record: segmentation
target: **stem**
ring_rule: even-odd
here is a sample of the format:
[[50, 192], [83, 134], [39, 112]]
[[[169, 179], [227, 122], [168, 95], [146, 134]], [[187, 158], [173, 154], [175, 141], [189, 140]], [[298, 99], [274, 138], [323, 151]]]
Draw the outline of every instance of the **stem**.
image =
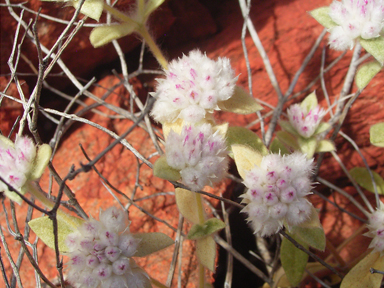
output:
[[[47, 198], [46, 197], [42, 192], [35, 188], [33, 184], [29, 183], [28, 186], [28, 191], [37, 199], [44, 205], [49, 209], [52, 210], [54, 207], [55, 203], [51, 200]], [[78, 223], [74, 222], [72, 218], [72, 217], [63, 211], [59, 209], [58, 209], [56, 214], [58, 219], [70, 224], [74, 227], [78, 227]]]
[[158, 287], [163, 288], [167, 288], [169, 287], [163, 284], [157, 280], [151, 277], [150, 276], [150, 280], [152, 284]]
[[103, 9], [109, 13], [117, 19], [123, 22], [128, 23], [139, 26], [141, 24], [135, 21], [127, 15], [121, 12], [115, 8], [111, 6], [104, 2]]
[[[198, 212], [197, 210], [199, 220], [199, 224], [203, 225], [205, 220], [204, 213], [204, 212], [202, 204], [202, 198], [200, 194], [194, 192], [197, 205]], [[204, 288], [205, 284], [205, 269], [204, 267], [200, 262], [198, 267], [199, 271], [198, 273], [199, 275], [199, 288]]]
[[205, 284], [205, 270], [204, 266], [200, 263], [199, 264], [199, 268], [198, 266], [199, 272], [199, 288], [204, 288]]

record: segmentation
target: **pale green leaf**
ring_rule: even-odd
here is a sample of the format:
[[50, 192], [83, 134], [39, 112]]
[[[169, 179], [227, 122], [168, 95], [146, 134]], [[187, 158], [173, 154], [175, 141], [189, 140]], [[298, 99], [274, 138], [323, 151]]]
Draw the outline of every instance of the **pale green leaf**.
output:
[[30, 179], [34, 180], [40, 178], [49, 162], [51, 157], [52, 151], [51, 147], [47, 144], [42, 144], [44, 145], [39, 146], [32, 170], [31, 171]]
[[249, 147], [244, 145], [236, 144], [231, 146], [232, 151], [234, 155], [234, 159], [239, 173], [242, 178], [245, 179], [247, 173], [256, 166], [259, 166], [261, 162], [262, 158], [262, 156], [260, 152], [256, 151]]
[[380, 147], [384, 147], [384, 122], [380, 123], [378, 123], [371, 126], [370, 131], [370, 142], [374, 145]]
[[248, 146], [259, 152], [263, 155], [267, 155], [268, 154], [268, 150], [265, 146], [262, 141], [257, 135], [257, 134], [243, 127], [229, 127], [227, 131], [226, 140], [227, 141], [227, 145], [229, 148], [233, 145], [236, 144], [240, 144]]
[[271, 152], [275, 154], [286, 155], [291, 154], [291, 153], [287, 147], [277, 138], [275, 138], [270, 145], [269, 149], [270, 151]]
[[[284, 237], [281, 244], [280, 255], [281, 262], [287, 277], [290, 283], [294, 287], [298, 285], [302, 279], [308, 260], [308, 254], [297, 248], [288, 239]], [[293, 235], [289, 233], [288, 234], [298, 242], [307, 249], [309, 248], [307, 244], [303, 243]]]
[[223, 138], [226, 137], [229, 127], [228, 126], [229, 124], [228, 123], [224, 123], [224, 124], [214, 126], [213, 129], [214, 132], [218, 131], [218, 132]]
[[8, 138], [3, 135], [0, 135], [0, 141], [7, 147], [14, 147], [14, 142]]
[[[82, 6], [80, 12], [85, 15], [97, 21], [99, 21], [101, 15], [103, 11], [103, 4], [104, 6], [103, 0], [86, 0]], [[76, 1], [70, 1], [75, 9], [77, 9], [80, 3], [80, 1], [78, 0]]]
[[336, 148], [334, 144], [331, 140], [323, 139], [324, 140], [320, 140], [317, 144], [316, 151], [314, 151], [318, 153], [322, 152], [326, 152], [335, 151], [336, 149]]
[[367, 39], [359, 38], [359, 41], [362, 47], [369, 53], [382, 65], [383, 65], [384, 61], [384, 38], [383, 36], [379, 36], [379, 37], [371, 39]]
[[303, 223], [297, 226], [292, 226], [290, 233], [294, 235], [299, 239], [300, 239], [302, 243], [306, 243], [308, 245], [321, 251], [325, 251], [326, 242], [326, 238], [321, 223], [320, 224], [318, 213], [314, 207], [312, 207], [312, 211], [311, 215], [309, 219]]
[[215, 271], [216, 246], [216, 244], [213, 238], [214, 237], [209, 236], [201, 239], [198, 239], [196, 243], [196, 252], [199, 263], [213, 272]]
[[161, 5], [163, 4], [165, 0], [150, 0], [148, 1], [147, 1], [145, 9], [145, 16], [144, 14], [145, 19], [149, 17], [149, 15]]
[[300, 137], [296, 140], [298, 140], [298, 144], [302, 153], [306, 154], [308, 159], [311, 159], [313, 156], [316, 150], [317, 144], [317, 140], [314, 138], [316, 137], [306, 138]]
[[314, 134], [315, 135], [319, 134], [324, 132], [332, 127], [329, 123], [323, 122], [321, 122], [315, 131]]
[[261, 105], [247, 92], [242, 88], [238, 86], [235, 87], [234, 95], [227, 100], [219, 102], [218, 106], [221, 110], [235, 113], [240, 114], [247, 114], [254, 113], [258, 111], [263, 109]]
[[318, 103], [315, 91], [310, 94], [300, 103], [300, 107], [307, 113], [311, 110], [318, 106]]
[[298, 135], [299, 135], [296, 130], [290, 123], [289, 121], [280, 120], [279, 123], [280, 127], [285, 131], [295, 136]]
[[[354, 168], [353, 168], [349, 171], [353, 179], [362, 187], [367, 190], [374, 193], [374, 189], [373, 185], [372, 180], [367, 169], [362, 167], [356, 167]], [[377, 190], [380, 195], [384, 195], [384, 181], [382, 177], [380, 175], [373, 171], [371, 171], [376, 184]]]
[[327, 5], [326, 7], [321, 7], [313, 10], [309, 12], [312, 17], [320, 23], [324, 27], [329, 29], [334, 27], [338, 25], [333, 21], [329, 15], [330, 9]]
[[382, 257], [380, 257], [380, 252], [374, 252], [376, 253], [371, 253], [366, 256], [350, 270], [348, 274], [344, 277], [342, 282], [340, 288], [379, 288], [382, 282], [383, 275], [378, 273], [370, 274], [370, 268], [372, 267], [383, 272], [384, 268], [384, 262]]
[[[298, 146], [297, 138], [295, 138], [292, 134], [285, 131], [277, 131], [276, 134], [277, 138], [284, 144], [293, 149], [296, 150], [300, 149], [299, 144]], [[299, 137], [298, 135], [297, 137]]]
[[188, 239], [193, 240], [195, 240], [209, 236], [214, 233], [217, 232], [222, 229], [225, 228], [225, 223], [219, 219], [215, 218], [212, 218], [207, 220], [204, 224], [196, 224], [192, 226], [188, 234]]
[[172, 181], [177, 181], [181, 178], [180, 173], [179, 171], [175, 169], [168, 165], [165, 154], [159, 158], [157, 160], [154, 164], [153, 171], [154, 176], [167, 180]]
[[181, 134], [183, 126], [184, 126], [184, 120], [182, 119], [177, 119], [176, 121], [172, 122], [167, 122], [163, 123], [162, 127], [163, 131], [163, 134], [165, 138], [165, 140], [172, 129], [176, 134]]
[[[37, 236], [50, 248], [55, 249], [53, 227], [53, 221], [47, 216], [34, 219], [27, 223]], [[65, 240], [69, 234], [75, 232], [79, 226], [81, 226], [84, 222], [84, 220], [79, 218], [67, 215], [67, 217], [72, 221], [66, 221], [59, 217], [57, 218], [58, 234], [58, 247], [60, 252], [68, 252], [68, 248], [65, 243]]]
[[199, 223], [199, 217], [197, 212], [199, 208], [198, 207], [196, 200], [195, 193], [185, 189], [180, 188], [176, 188], [175, 193], [176, 203], [179, 211], [186, 219], [195, 224], [195, 223]]
[[97, 27], [92, 30], [90, 34], [90, 41], [94, 48], [97, 48], [104, 45], [109, 43], [114, 40], [121, 38], [130, 34], [134, 32], [136, 28], [136, 25], [129, 23], [125, 23], [121, 24], [117, 24], [105, 26]]
[[171, 245], [174, 244], [174, 240], [165, 234], [158, 232], [152, 232], [150, 233], [136, 233], [131, 235], [135, 238], [140, 239], [140, 241], [138, 245], [136, 253], [133, 255], [136, 257], [143, 257], [156, 252], [165, 248], [166, 248]]
[[371, 80], [373, 78], [379, 73], [382, 68], [382, 65], [376, 61], [372, 61], [372, 62], [367, 63], [360, 66], [356, 74], [355, 79], [357, 87], [361, 90], [362, 89], [366, 87]]

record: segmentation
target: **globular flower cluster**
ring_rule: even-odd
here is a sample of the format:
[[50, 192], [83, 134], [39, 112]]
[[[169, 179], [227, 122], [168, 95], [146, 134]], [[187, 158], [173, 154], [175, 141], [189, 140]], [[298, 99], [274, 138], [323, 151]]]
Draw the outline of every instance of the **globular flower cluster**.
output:
[[218, 110], [218, 102], [229, 99], [233, 95], [237, 78], [235, 77], [228, 58], [218, 58], [217, 62], [210, 59], [198, 50], [190, 51], [188, 56], [184, 55], [182, 58], [170, 62], [165, 79], [158, 79], [159, 84], [157, 88], [158, 96], [151, 113], [155, 120], [161, 122], [172, 122], [180, 118], [192, 123], [198, 122], [202, 120], [206, 117], [207, 112], [213, 112], [214, 109]]
[[329, 40], [330, 46], [336, 50], [344, 50], [353, 48], [355, 40], [359, 37], [366, 39], [372, 39], [384, 34], [384, 0], [342, 0], [342, 2], [334, 1], [330, 6], [330, 11], [329, 15], [331, 18], [338, 26], [332, 28]]
[[304, 197], [309, 194], [312, 187], [310, 179], [313, 167], [313, 160], [308, 160], [301, 152], [294, 152], [293, 154], [282, 156], [278, 154], [270, 154], [262, 158], [260, 166], [256, 166], [247, 173], [244, 183], [248, 189], [246, 193], [242, 195], [244, 203], [248, 203], [242, 211], [248, 213], [248, 219], [251, 223], [254, 233], [259, 233], [263, 236], [269, 236], [278, 232], [284, 224], [289, 228], [293, 226], [298, 225], [306, 221], [311, 216], [312, 204]]
[[370, 244], [369, 248], [373, 248], [375, 252], [376, 251], [379, 252], [384, 255], [384, 205], [381, 201], [380, 206], [375, 212], [370, 215], [368, 224], [369, 232], [364, 235], [374, 238], [373, 239]]
[[321, 122], [322, 118], [324, 117], [325, 113], [324, 109], [317, 106], [313, 109], [312, 109], [307, 112], [298, 104], [292, 104], [287, 110], [288, 117], [290, 123], [301, 136], [308, 138], [312, 136]]
[[145, 271], [138, 267], [135, 262], [131, 257], [136, 253], [140, 239], [133, 237], [127, 230], [125, 213], [115, 207], [111, 207], [100, 214], [100, 221], [93, 219], [87, 220], [76, 232], [69, 234], [66, 240], [66, 244], [69, 248], [68, 281], [76, 287], [87, 287], [118, 288], [125, 287], [134, 288], [151, 287], [149, 278]]
[[[0, 134], [0, 174], [3, 179], [15, 189], [23, 193], [26, 193], [21, 189], [28, 179], [36, 157], [36, 147], [32, 139], [25, 137], [17, 137], [15, 143]], [[8, 190], [8, 186], [0, 180], [0, 191], [4, 191], [7, 196], [13, 200], [18, 202], [22, 200], [17, 194]]]
[[180, 135], [172, 130], [171, 130], [168, 136], [165, 144], [166, 158], [168, 165], [179, 171], [182, 178], [182, 182], [194, 191], [201, 190], [204, 186], [208, 185], [212, 186], [213, 184], [222, 180], [226, 173], [228, 166], [227, 150], [225, 140], [219, 131], [213, 132], [212, 126], [207, 124], [196, 126], [184, 126]]

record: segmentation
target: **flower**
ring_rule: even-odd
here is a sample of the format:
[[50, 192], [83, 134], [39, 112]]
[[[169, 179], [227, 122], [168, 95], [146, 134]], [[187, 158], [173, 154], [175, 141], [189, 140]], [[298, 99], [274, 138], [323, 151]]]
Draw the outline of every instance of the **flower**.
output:
[[131, 257], [135, 255], [141, 238], [135, 237], [127, 231], [127, 225], [124, 211], [112, 207], [100, 213], [100, 221], [92, 219], [86, 221], [80, 226], [76, 232], [69, 234], [65, 241], [69, 249], [68, 276], [68, 281], [76, 287], [95, 287], [107, 288], [114, 287], [118, 288], [123, 287], [144, 288], [151, 287], [149, 278], [145, 271], [138, 267], [135, 262]]
[[373, 252], [374, 251], [380, 252], [382, 256], [384, 253], [384, 205], [381, 201], [380, 203], [380, 207], [374, 212], [369, 216], [369, 221], [368, 226], [369, 230], [370, 231], [363, 235], [374, 238], [373, 239], [369, 246], [369, 248], [373, 248]]
[[384, 0], [342, 0], [342, 2], [334, 0], [330, 7], [329, 17], [338, 25], [331, 29], [331, 34], [329, 38], [329, 43], [332, 49], [344, 51], [349, 48], [352, 49], [357, 38], [370, 39], [376, 38], [384, 34]]
[[194, 191], [200, 190], [207, 185], [211, 186], [224, 178], [228, 167], [228, 163], [226, 145], [225, 140], [218, 131], [214, 132], [210, 124], [203, 124], [199, 126], [186, 125], [182, 128], [181, 135], [171, 130], [165, 142], [166, 158], [168, 165], [180, 172], [182, 182]]
[[288, 117], [290, 123], [301, 136], [308, 138], [312, 136], [315, 132], [325, 114], [324, 108], [323, 110], [319, 105], [308, 111], [299, 104], [292, 104], [287, 110]]
[[49, 160], [51, 153], [51, 148], [46, 144], [43, 145], [37, 150], [35, 145], [32, 140], [28, 137], [21, 136], [16, 138], [15, 143], [0, 134], [0, 174], [6, 183], [0, 182], [0, 191], [4, 191], [6, 196], [17, 203], [21, 204], [22, 200], [16, 193], [8, 190], [8, 184], [24, 195], [26, 191], [29, 180], [35, 180], [41, 176]]
[[269, 236], [278, 232], [285, 222], [288, 228], [305, 222], [310, 216], [312, 207], [311, 203], [306, 200], [305, 196], [311, 193], [312, 184], [310, 178], [313, 167], [313, 160], [308, 160], [305, 155], [299, 152], [295, 152], [289, 155], [282, 156], [278, 154], [270, 154], [262, 158], [260, 166], [256, 166], [246, 174], [244, 181], [245, 186], [248, 188], [247, 192], [241, 196], [247, 205], [242, 211], [248, 213], [248, 218], [255, 233], [259, 233], [263, 236]]
[[218, 102], [227, 100], [233, 95], [237, 78], [235, 77], [228, 58], [219, 58], [216, 62], [210, 59], [198, 50], [192, 50], [187, 57], [186, 55], [179, 59], [172, 61], [166, 71], [166, 79], [158, 79], [159, 86], [157, 86], [158, 96], [153, 108], [151, 114], [156, 121], [163, 122], [173, 122], [180, 118], [192, 123], [198, 122], [204, 119], [207, 113], [211, 113], [215, 110], [219, 110], [218, 106]]

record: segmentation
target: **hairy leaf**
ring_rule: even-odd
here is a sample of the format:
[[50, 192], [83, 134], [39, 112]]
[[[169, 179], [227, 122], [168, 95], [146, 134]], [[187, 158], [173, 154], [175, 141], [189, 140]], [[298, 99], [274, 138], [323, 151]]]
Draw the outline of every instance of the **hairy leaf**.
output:
[[356, 84], [359, 89], [361, 89], [365, 88], [374, 77], [379, 73], [382, 68], [382, 65], [376, 61], [371, 61], [373, 62], [366, 63], [360, 66], [356, 74], [355, 78]]
[[285, 131], [295, 136], [298, 135], [299, 135], [295, 128], [291, 125], [289, 121], [280, 120], [279, 123], [280, 127]]
[[213, 272], [215, 271], [215, 266], [216, 248], [216, 244], [213, 238], [214, 237], [209, 236], [201, 239], [198, 239], [196, 243], [196, 252], [198, 259], [199, 263]]
[[311, 110], [318, 106], [318, 103], [315, 91], [314, 91], [305, 98], [300, 104], [301, 108], [307, 113]]
[[[371, 177], [370, 178], [369, 172], [366, 168], [360, 167], [357, 167], [353, 168], [349, 171], [354, 180], [362, 187], [367, 190], [374, 193], [374, 189]], [[371, 171], [376, 184], [378, 193], [382, 195], [384, 195], [384, 181], [382, 177], [380, 175], [373, 171]]]
[[247, 114], [254, 113], [258, 111], [263, 109], [261, 105], [247, 92], [242, 88], [236, 85], [235, 90], [233, 96], [229, 98], [230, 99], [218, 103], [218, 105], [221, 110], [235, 113], [240, 114]]
[[383, 65], [384, 61], [384, 38], [383, 36], [379, 36], [379, 37], [371, 39], [364, 39], [360, 37], [359, 41], [362, 47], [369, 53], [382, 65]]
[[337, 150], [333, 142], [329, 140], [325, 139], [324, 139], [322, 140], [321, 140], [317, 143], [316, 150], [317, 153], [324, 152], [328, 152]]
[[134, 32], [136, 28], [135, 24], [128, 23], [124, 23], [122, 24], [116, 24], [103, 26], [94, 28], [91, 32], [90, 35], [90, 41], [93, 47], [96, 48], [100, 47], [109, 43], [113, 41], [114, 40], [121, 38], [130, 34]]
[[222, 229], [225, 228], [225, 223], [219, 219], [215, 218], [212, 218], [207, 220], [204, 224], [197, 224], [193, 225], [188, 234], [188, 239], [193, 240], [195, 240], [209, 236], [214, 233], [217, 232]]
[[287, 147], [277, 138], [275, 138], [272, 142], [269, 148], [271, 152], [277, 154], [286, 155], [291, 154], [291, 153]]
[[308, 159], [312, 158], [316, 150], [317, 145], [317, 141], [314, 137], [308, 138], [299, 137], [298, 140], [298, 144], [300, 148], [301, 151], [305, 154], [306, 154]]
[[[99, 21], [101, 15], [103, 11], [103, 0], [86, 0], [83, 4], [80, 11], [83, 14], [97, 21]], [[70, 2], [76, 10], [77, 9], [80, 3], [80, 1], [70, 1]]]
[[[277, 138], [283, 143], [289, 147], [295, 150], [299, 150], [300, 148], [297, 141], [297, 137], [296, 139], [292, 134], [285, 131], [277, 131], [276, 134]], [[299, 137], [301, 136], [296, 136]]]
[[181, 134], [184, 123], [184, 120], [182, 119], [177, 119], [177, 120], [171, 123], [169, 122], [163, 123], [162, 129], [163, 127], [163, 132], [165, 139], [166, 139], [170, 131], [172, 130], [176, 133]]
[[44, 145], [39, 146], [36, 157], [34, 163], [33, 169], [30, 178], [33, 180], [40, 178], [49, 162], [51, 157], [52, 151], [51, 147], [47, 144], [42, 144]]
[[164, 156], [163, 154], [154, 164], [153, 170], [153, 174], [157, 177], [167, 180], [172, 181], [177, 181], [181, 178], [180, 173], [179, 171], [175, 169], [168, 165], [165, 154]]
[[329, 15], [330, 10], [328, 6], [324, 7], [321, 7], [310, 11], [310, 15], [316, 20], [324, 27], [329, 29], [334, 27], [338, 25], [333, 21]]
[[314, 134], [315, 135], [322, 133], [327, 130], [331, 128], [331, 125], [330, 124], [325, 122], [321, 122], [315, 131]]
[[175, 190], [175, 194], [176, 202], [179, 212], [188, 220], [194, 224], [199, 223], [199, 219], [197, 211], [198, 211], [198, 206], [196, 202], [195, 192], [192, 192], [188, 190], [180, 188], [176, 188]]
[[247, 146], [238, 144], [236, 144], [231, 146], [238, 172], [243, 179], [245, 179], [247, 173], [257, 165], [258, 167], [260, 164], [262, 159], [262, 155], [258, 152]]
[[382, 123], [378, 123], [371, 126], [370, 131], [370, 142], [374, 145], [380, 147], [384, 147], [384, 122], [380, 122]]
[[137, 252], [133, 255], [136, 257], [143, 257], [156, 252], [165, 248], [173, 244], [174, 244], [174, 240], [165, 234], [158, 232], [152, 232], [150, 233], [138, 233], [132, 234], [132, 236], [141, 240], [138, 245]]
[[263, 155], [267, 155], [268, 154], [268, 150], [265, 146], [262, 141], [257, 135], [257, 134], [243, 127], [229, 127], [227, 133], [226, 137], [227, 145], [229, 148], [233, 145], [236, 144], [240, 144], [248, 146], [259, 152]]

